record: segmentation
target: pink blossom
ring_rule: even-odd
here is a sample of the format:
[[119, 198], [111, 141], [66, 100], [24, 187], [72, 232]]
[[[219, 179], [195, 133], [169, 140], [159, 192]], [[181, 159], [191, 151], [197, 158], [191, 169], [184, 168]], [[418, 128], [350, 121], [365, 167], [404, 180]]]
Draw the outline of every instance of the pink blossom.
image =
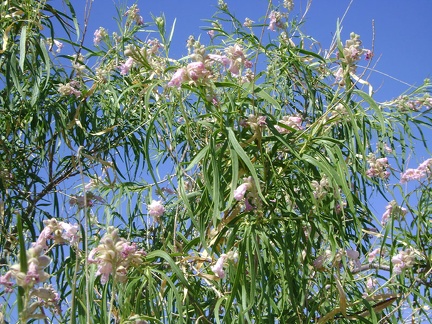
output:
[[369, 277], [367, 280], [366, 284], [366, 288], [369, 290], [371, 290], [376, 286], [377, 282], [377, 280], [372, 278], [373, 277]]
[[129, 73], [129, 71], [131, 68], [134, 62], [133, 58], [131, 57], [129, 57], [124, 64], [120, 65], [119, 70], [120, 68], [120, 73], [121, 75], [125, 75]]
[[208, 54], [208, 58], [212, 61], [218, 62], [222, 64], [222, 65], [226, 67], [229, 66], [230, 62], [230, 60], [227, 56], [223, 55], [213, 54]]
[[257, 119], [257, 125], [263, 127], [261, 126], [265, 126], [267, 125], [266, 120], [267, 117], [265, 116], [259, 116]]
[[101, 276], [101, 280], [100, 280], [102, 285], [106, 283], [108, 281], [109, 277], [109, 276], [112, 272], [112, 264], [108, 262], [100, 262], [96, 273], [96, 276]]
[[178, 69], [174, 74], [171, 80], [168, 84], [169, 87], [173, 87], [174, 86], [178, 88], [180, 88], [181, 84], [186, 80], [186, 69], [182, 68], [180, 69]]
[[215, 34], [214, 30], [210, 30], [206, 33], [209, 35], [210, 39], [213, 39]]
[[244, 197], [249, 187], [249, 185], [248, 183], [244, 183], [242, 184], [234, 190], [234, 198], [238, 201], [242, 200]]
[[64, 232], [61, 236], [63, 240], [67, 242], [71, 245], [77, 245], [79, 241], [80, 237], [79, 229], [79, 225], [77, 224], [72, 225], [68, 223], [62, 222], [59, 223], [59, 224], [61, 228], [62, 228]]
[[165, 209], [161, 201], [158, 201], [152, 200], [152, 202], [149, 206], [148, 204], [148, 214], [151, 216], [157, 217], [162, 216], [165, 211]]
[[367, 49], [366, 51], [365, 49], [365, 59], [368, 60], [372, 59], [373, 55], [374, 55], [372, 51]]
[[381, 253], [381, 249], [379, 248], [378, 248], [374, 250], [368, 254], [368, 262], [371, 263], [373, 262], [377, 255], [379, 255]]
[[11, 271], [7, 271], [5, 275], [1, 276], [0, 277], [0, 284], [4, 286], [5, 286], [5, 292], [9, 293], [13, 292], [12, 286], [13, 288], [13, 282], [11, 281], [12, 273]]
[[275, 11], [271, 11], [271, 12], [268, 18], [270, 19], [269, 26], [268, 25], [268, 30], [275, 31], [277, 20], [276, 13]]
[[[303, 129], [302, 125], [302, 119], [301, 117], [293, 116], [284, 116], [283, 119], [278, 121], [280, 123], [294, 129], [299, 130]], [[291, 132], [290, 130], [285, 128], [278, 125], [274, 127], [282, 134], [287, 134]]]
[[392, 257], [391, 261], [394, 265], [394, 269], [393, 269], [396, 274], [400, 274], [401, 273], [403, 269], [412, 267], [415, 260], [415, 258], [411, 250], [412, 249], [408, 249], [404, 251], [401, 251], [396, 255]]
[[94, 33], [94, 40], [93, 38], [94, 45], [98, 45], [99, 44], [103, 37], [107, 36], [107, 34], [106, 30], [102, 27], [99, 27]]
[[225, 272], [223, 268], [224, 263], [227, 256], [226, 254], [222, 254], [214, 266], [211, 266], [211, 270], [220, 278], [224, 278], [225, 276]]
[[188, 64], [187, 69], [189, 76], [193, 81], [197, 81], [197, 80], [202, 78], [206, 76], [208, 73], [203, 62], [193, 62]]

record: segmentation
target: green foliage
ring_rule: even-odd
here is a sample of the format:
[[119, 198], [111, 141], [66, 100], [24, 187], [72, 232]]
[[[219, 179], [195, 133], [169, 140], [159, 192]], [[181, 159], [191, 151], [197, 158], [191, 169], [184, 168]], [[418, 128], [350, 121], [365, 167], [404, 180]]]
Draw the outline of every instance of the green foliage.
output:
[[[335, 52], [325, 56], [310, 50], [315, 41], [301, 32], [301, 25], [281, 6], [277, 12], [269, 5], [269, 20], [246, 27], [222, 4], [211, 23], [212, 45], [206, 46], [191, 37], [188, 41], [188, 55], [176, 61], [169, 56], [175, 23], [169, 31], [164, 17], [154, 17], [154, 24], [143, 24], [136, 5], [119, 14], [117, 32], [111, 34], [100, 28], [94, 46], [88, 46], [71, 3], [66, 1], [68, 12], [59, 11], [45, 1], [5, 1], [0, 4], [0, 57], [0, 220], [3, 297], [18, 295], [17, 310], [11, 302], [1, 314], [23, 323], [33, 320], [79, 323], [296, 323], [359, 320], [364, 323], [397, 322], [408, 315], [419, 318], [430, 318], [431, 296], [431, 161], [418, 168], [418, 187], [399, 184], [398, 179], [408, 157], [420, 143], [427, 149], [424, 131], [430, 126], [431, 88], [429, 81], [411, 93], [385, 103], [376, 103], [371, 86], [355, 66], [362, 54], [368, 53], [354, 33], [345, 44], [337, 33]], [[377, 195], [391, 202], [382, 221], [373, 213], [369, 199]], [[74, 53], [55, 52], [60, 40]]]

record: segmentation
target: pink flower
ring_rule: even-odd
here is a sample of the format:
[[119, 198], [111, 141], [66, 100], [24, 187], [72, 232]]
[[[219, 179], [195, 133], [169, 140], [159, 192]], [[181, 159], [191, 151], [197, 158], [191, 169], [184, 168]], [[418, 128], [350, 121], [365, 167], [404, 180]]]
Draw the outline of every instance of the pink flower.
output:
[[223, 55], [213, 54], [208, 54], [208, 58], [212, 61], [213, 61], [221, 63], [224, 67], [226, 67], [230, 65], [230, 60], [227, 56]]
[[107, 36], [107, 34], [106, 30], [102, 27], [99, 27], [94, 33], [94, 40], [93, 38], [94, 45], [98, 45], [99, 44], [103, 37]]
[[275, 11], [271, 11], [271, 12], [268, 18], [270, 19], [269, 26], [268, 25], [268, 30], [275, 31], [277, 20], [276, 13]]
[[80, 239], [79, 226], [78, 224], [72, 225], [64, 222], [60, 222], [59, 224], [61, 228], [62, 228], [64, 232], [61, 236], [63, 240], [67, 242], [71, 245], [77, 245]]
[[134, 62], [133, 58], [131, 57], [129, 57], [124, 64], [120, 65], [119, 70], [120, 68], [120, 73], [121, 75], [125, 75], [129, 73], [129, 71], [131, 68]]
[[148, 204], [148, 214], [151, 216], [157, 217], [162, 216], [165, 211], [165, 209], [161, 202], [162, 201], [158, 201], [152, 200], [152, 202], [149, 206]]
[[224, 278], [225, 276], [225, 272], [223, 268], [224, 263], [227, 256], [226, 254], [222, 254], [214, 266], [211, 266], [211, 270], [220, 278]]
[[11, 271], [7, 271], [5, 275], [1, 276], [0, 277], [0, 284], [4, 286], [5, 286], [5, 291], [6, 293], [10, 293], [13, 292], [12, 286], [13, 288], [13, 282], [11, 281], [12, 273]]
[[[280, 123], [296, 130], [300, 130], [303, 129], [302, 125], [302, 119], [301, 117], [293, 116], [284, 116], [283, 119], [278, 121]], [[282, 134], [287, 134], [291, 132], [289, 129], [276, 125], [275, 128]]]
[[396, 255], [392, 257], [391, 262], [393, 263], [394, 267], [394, 271], [397, 275], [401, 273], [403, 269], [412, 267], [415, 260], [415, 258], [410, 248], [405, 251], [401, 251]]
[[186, 70], [183, 68], [179, 69], [174, 73], [174, 74], [171, 80], [168, 84], [169, 87], [173, 87], [174, 86], [178, 88], [180, 88], [181, 84], [186, 80]]
[[368, 254], [368, 262], [371, 263], [373, 262], [377, 255], [379, 255], [381, 251], [380, 248], [378, 248], [374, 250]]
[[234, 198], [238, 201], [242, 200], [244, 197], [248, 188], [249, 188], [249, 184], [248, 183], [244, 183], [242, 184], [234, 190]]
[[367, 49], [366, 51], [365, 49], [365, 59], [368, 60], [372, 59], [373, 55], [374, 55], [372, 51]]
[[206, 76], [208, 73], [203, 62], [193, 62], [188, 64], [187, 69], [189, 76], [193, 81], [197, 81], [197, 80], [202, 78]]
[[371, 290], [376, 286], [377, 282], [377, 280], [372, 278], [373, 277], [369, 277], [367, 280], [366, 284], [366, 288], [369, 290]]
[[210, 30], [206, 33], [209, 35], [210, 39], [213, 39], [215, 34], [214, 30]]
[[101, 278], [100, 280], [102, 285], [106, 283], [108, 281], [109, 277], [109, 276], [112, 272], [112, 264], [108, 262], [100, 262], [96, 273], [96, 276], [101, 276]]

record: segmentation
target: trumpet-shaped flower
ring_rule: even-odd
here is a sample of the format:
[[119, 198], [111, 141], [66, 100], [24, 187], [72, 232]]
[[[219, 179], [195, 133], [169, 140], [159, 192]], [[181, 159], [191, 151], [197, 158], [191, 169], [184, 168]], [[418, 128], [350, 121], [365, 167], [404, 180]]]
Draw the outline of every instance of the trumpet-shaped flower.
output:
[[226, 254], [222, 254], [214, 266], [211, 266], [211, 270], [220, 278], [224, 278], [225, 276], [225, 272], [223, 267], [224, 265], [225, 259], [226, 261], [227, 256]]

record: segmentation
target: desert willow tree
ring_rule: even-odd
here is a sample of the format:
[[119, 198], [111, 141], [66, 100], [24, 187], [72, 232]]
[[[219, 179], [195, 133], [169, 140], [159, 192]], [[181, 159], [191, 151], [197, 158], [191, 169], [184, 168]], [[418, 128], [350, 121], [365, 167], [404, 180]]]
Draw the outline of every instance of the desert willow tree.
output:
[[[88, 33], [68, 0], [56, 9], [48, 1], [12, 0], [0, 2], [0, 126], [1, 261], [0, 322], [107, 323], [269, 323], [347, 322], [379, 323], [429, 319], [431, 303], [431, 159], [421, 160], [417, 169], [404, 170], [408, 155], [415, 153], [415, 145], [427, 145], [422, 133], [430, 124], [429, 109], [432, 105], [429, 83], [391, 101], [380, 104], [373, 99], [373, 86], [366, 81], [358, 64], [367, 65], [373, 57], [354, 32], [342, 38], [338, 31], [327, 55], [313, 50], [315, 41], [301, 33], [291, 2], [270, 5], [263, 17], [239, 21], [222, 1], [214, 18], [208, 21], [209, 45], [192, 37], [187, 40], [187, 55], [178, 60], [169, 56], [173, 30], [161, 16], [146, 23], [136, 4], [119, 11], [118, 29], [115, 33], [103, 27]], [[368, 198], [378, 195], [387, 207], [383, 216], [373, 214]]]

